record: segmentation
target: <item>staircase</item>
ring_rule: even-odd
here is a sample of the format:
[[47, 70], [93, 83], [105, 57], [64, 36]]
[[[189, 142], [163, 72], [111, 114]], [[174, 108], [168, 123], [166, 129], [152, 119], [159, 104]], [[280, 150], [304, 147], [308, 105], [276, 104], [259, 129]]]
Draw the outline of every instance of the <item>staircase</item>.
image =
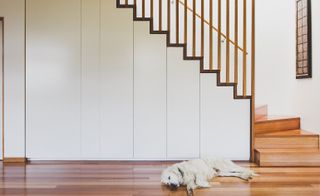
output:
[[255, 161], [259, 166], [320, 166], [319, 135], [309, 131], [301, 130], [299, 117], [272, 116], [268, 116], [268, 112], [267, 106], [256, 107], [256, 117], [254, 133], [254, 139]]
[[214, 0], [210, 1], [200, 0], [117, 0], [117, 8], [129, 8], [133, 9], [133, 20], [150, 22], [150, 34], [165, 34], [167, 38], [167, 47], [182, 47], [184, 60], [199, 60], [200, 66], [200, 73], [212, 73], [217, 74], [217, 86], [232, 87], [234, 99], [251, 99], [251, 121], [253, 129], [251, 150], [252, 158], [259, 166], [320, 166], [319, 135], [308, 131], [301, 130], [299, 117], [268, 116], [268, 110], [267, 106], [263, 106], [255, 108], [255, 31], [255, 0], [229, 1], [231, 0]]
[[206, 74], [211, 73], [217, 74], [216, 86], [232, 87], [234, 99], [251, 99], [251, 121], [253, 129], [251, 150], [252, 158], [259, 166], [320, 166], [319, 135], [305, 130], [301, 130], [300, 121], [300, 117], [268, 116], [268, 110], [267, 106], [262, 106], [255, 109], [255, 53], [255, 33], [254, 29], [255, 19], [255, 0], [229, 1], [231, 0], [214, 0], [210, 1], [200, 0], [117, 0], [117, 8], [129, 8], [133, 9], [133, 20], [149, 22], [150, 30], [150, 34], [165, 34], [167, 39], [167, 47], [182, 47], [184, 60], [198, 60], [200, 64], [200, 73]]

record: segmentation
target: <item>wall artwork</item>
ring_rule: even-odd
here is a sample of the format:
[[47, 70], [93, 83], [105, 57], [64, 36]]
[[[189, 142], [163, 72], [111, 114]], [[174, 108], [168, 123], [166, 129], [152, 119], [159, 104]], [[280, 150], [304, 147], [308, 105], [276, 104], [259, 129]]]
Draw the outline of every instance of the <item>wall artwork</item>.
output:
[[297, 24], [296, 31], [296, 46], [297, 44], [296, 53], [297, 53], [296, 60], [297, 60], [296, 65], [296, 78], [298, 79], [307, 78], [311, 78], [312, 76], [312, 39], [311, 16], [311, 0], [296, 0], [296, 20]]

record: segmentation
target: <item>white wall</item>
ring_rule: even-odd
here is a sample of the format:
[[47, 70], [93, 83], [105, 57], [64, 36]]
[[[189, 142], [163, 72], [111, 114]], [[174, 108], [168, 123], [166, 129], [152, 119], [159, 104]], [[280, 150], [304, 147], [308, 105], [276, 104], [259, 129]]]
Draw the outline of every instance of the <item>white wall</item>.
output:
[[289, 0], [256, 0], [256, 101], [257, 105], [266, 104], [269, 106], [269, 113], [273, 115], [290, 115], [294, 114], [293, 107], [293, 92], [295, 76], [295, 1]]
[[319, 119], [320, 113], [320, 60], [319, 53], [320, 55], [320, 26], [319, 22], [320, 14], [320, 2], [316, 0], [312, 0], [312, 62], [313, 74], [312, 79], [307, 79], [295, 80], [294, 85], [294, 94], [293, 98], [294, 102], [294, 109], [296, 113], [302, 117], [302, 128], [306, 130], [315, 131], [320, 133], [320, 123]]
[[5, 84], [4, 88], [4, 100], [5, 104], [4, 113], [5, 122], [4, 126], [5, 146], [5, 157], [25, 157], [25, 69], [24, 30], [24, 0], [0, 0], [0, 16], [4, 18], [4, 50], [5, 54], [4, 59]]

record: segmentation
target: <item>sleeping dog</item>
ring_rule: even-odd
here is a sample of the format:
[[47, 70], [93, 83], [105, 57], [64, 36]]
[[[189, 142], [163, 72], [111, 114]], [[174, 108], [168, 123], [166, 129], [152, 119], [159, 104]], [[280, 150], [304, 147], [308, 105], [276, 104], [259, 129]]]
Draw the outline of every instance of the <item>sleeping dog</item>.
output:
[[197, 159], [195, 160], [187, 161], [180, 163], [175, 164], [165, 169], [162, 174], [161, 178], [161, 182], [166, 185], [173, 189], [175, 189], [181, 186], [186, 186], [188, 195], [192, 195], [194, 189], [199, 188], [209, 188], [210, 186], [209, 181], [213, 178], [219, 176], [225, 176], [236, 177], [240, 178], [244, 180], [248, 180], [257, 175], [253, 171], [239, 166], [229, 160], [221, 159]]

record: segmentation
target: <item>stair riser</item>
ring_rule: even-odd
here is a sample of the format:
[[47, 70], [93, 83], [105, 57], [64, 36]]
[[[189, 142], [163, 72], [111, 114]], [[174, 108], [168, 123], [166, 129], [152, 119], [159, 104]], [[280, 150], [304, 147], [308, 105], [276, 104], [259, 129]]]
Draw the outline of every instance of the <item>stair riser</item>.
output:
[[291, 130], [300, 129], [300, 118], [295, 118], [291, 119], [279, 120], [272, 121], [268, 121], [255, 123], [255, 134], [273, 133], [274, 132], [286, 130]]
[[301, 166], [316, 166], [316, 167], [320, 166], [320, 153], [287, 153], [285, 154], [279, 153], [275, 154], [260, 154], [258, 155], [259, 159], [258, 164], [263, 167], [276, 166], [290, 167]]
[[257, 137], [255, 140], [255, 149], [272, 149], [276, 148], [281, 149], [292, 149], [299, 148], [297, 149], [307, 148], [311, 148], [318, 149], [319, 147], [319, 138], [318, 136], [314, 136], [306, 137], [308, 136], [300, 137], [296, 136], [298, 137], [266, 137], [268, 138], [260, 137], [262, 138]]

